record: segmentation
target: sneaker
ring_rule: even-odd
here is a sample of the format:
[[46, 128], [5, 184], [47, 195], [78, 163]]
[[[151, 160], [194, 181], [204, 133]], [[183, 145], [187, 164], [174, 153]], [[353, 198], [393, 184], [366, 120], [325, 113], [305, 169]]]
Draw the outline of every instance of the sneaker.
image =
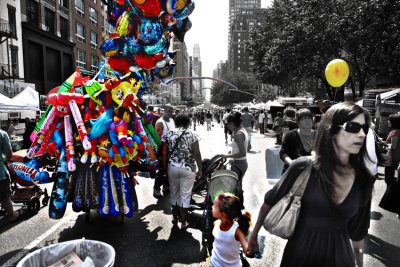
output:
[[153, 192], [153, 197], [158, 198], [160, 198], [162, 196], [161, 191], [160, 189], [154, 189]]

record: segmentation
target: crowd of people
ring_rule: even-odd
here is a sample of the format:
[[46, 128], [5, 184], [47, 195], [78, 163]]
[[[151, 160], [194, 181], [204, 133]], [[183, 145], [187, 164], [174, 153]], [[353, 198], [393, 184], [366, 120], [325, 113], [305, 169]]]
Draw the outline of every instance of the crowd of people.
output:
[[[297, 177], [309, 162], [307, 157], [311, 157], [312, 170], [303, 196], [300, 217], [293, 234], [289, 239], [284, 251], [281, 266], [363, 266], [362, 252], [364, 239], [368, 232], [372, 192], [377, 172], [377, 160], [372, 131], [373, 126], [369, 113], [357, 105], [346, 102], [333, 105], [322, 115], [315, 115], [307, 108], [297, 109], [289, 107], [273, 116], [270, 111], [251, 112], [246, 107], [242, 111], [222, 110], [176, 111], [172, 106], [166, 105], [163, 111], [154, 111], [154, 107], [148, 107], [155, 130], [163, 144], [157, 153], [161, 165], [154, 180], [153, 197], [158, 198], [169, 196], [172, 214], [172, 223], [185, 230], [189, 227], [188, 214], [193, 186], [196, 179], [202, 176], [203, 164], [196, 126], [206, 124], [208, 132], [213, 130], [214, 123], [224, 128], [225, 143], [231, 142], [231, 152], [223, 156], [230, 162], [231, 168], [238, 176], [238, 183], [235, 195], [225, 193], [217, 197], [212, 208], [212, 213], [215, 219], [213, 234], [215, 238], [211, 260], [211, 266], [240, 266], [239, 251], [240, 246], [248, 257], [259, 251], [258, 234], [270, 209], [285, 195], [290, 191]], [[244, 201], [242, 183], [248, 167], [247, 155], [252, 148], [251, 137], [257, 127], [261, 136], [271, 131], [277, 135], [276, 144], [281, 146], [279, 156], [284, 163], [281, 180], [267, 192], [254, 226], [250, 233], [251, 215], [244, 208]], [[8, 134], [14, 134], [17, 129], [16, 122], [10, 125], [9, 133], [0, 130], [0, 201], [7, 213], [10, 221], [16, 220], [20, 214], [13, 211], [10, 195], [9, 175], [5, 163], [12, 155]], [[400, 163], [400, 115], [391, 115], [390, 122], [392, 130], [385, 141], [391, 145], [393, 160], [385, 169], [385, 181], [388, 185], [398, 180], [395, 173]], [[33, 129], [34, 122], [27, 121], [25, 126], [27, 137]], [[399, 158], [394, 157], [394, 149], [399, 149]], [[250, 234], [248, 245], [245, 237]]]
[[[357, 105], [349, 103], [340, 103], [330, 107], [324, 115], [314, 114], [308, 109], [296, 109], [289, 107], [273, 116], [270, 112], [260, 111], [253, 113], [246, 108], [239, 112], [228, 109], [212, 113], [208, 111], [189, 112], [176, 116], [177, 121], [185, 118], [185, 123], [164, 135], [163, 140], [167, 145], [163, 147], [163, 175], [168, 174], [169, 182], [180, 188], [170, 195], [174, 223], [181, 222], [181, 229], [187, 229], [186, 213], [190, 192], [195, 179], [202, 167], [196, 125], [202, 123], [202, 112], [207, 123], [207, 130], [211, 130], [215, 121], [224, 128], [225, 143], [231, 142], [232, 149], [229, 154], [223, 155], [231, 164], [231, 170], [237, 174], [239, 179], [236, 195], [222, 194], [214, 201], [213, 214], [216, 220], [213, 232], [215, 239], [210, 266], [238, 266], [240, 245], [247, 256], [251, 256], [258, 252], [259, 246], [257, 236], [270, 208], [289, 192], [294, 182], [307, 163], [307, 156], [312, 158], [312, 169], [302, 201], [302, 209], [293, 236], [289, 238], [280, 266], [363, 266], [363, 253], [364, 239], [367, 234], [369, 226], [372, 191], [376, 176], [377, 160], [372, 154], [370, 137], [371, 119], [367, 111]], [[251, 149], [251, 135], [255, 133], [255, 127], [263, 135], [269, 132], [277, 135], [276, 144], [280, 145], [280, 157], [284, 164], [281, 180], [266, 194], [253, 228], [250, 233], [251, 215], [244, 210], [244, 205], [242, 182], [248, 166], [247, 154]], [[393, 132], [388, 135], [387, 143], [400, 136], [400, 116], [391, 116]], [[393, 181], [399, 162], [395, 160], [385, 172], [385, 179], [389, 183]], [[177, 144], [181, 148], [180, 152], [173, 150]], [[246, 234], [250, 234], [248, 246], [245, 238]], [[182, 134], [186, 137], [179, 141]], [[188, 126], [191, 118], [192, 127]], [[168, 159], [169, 152], [173, 157]]]

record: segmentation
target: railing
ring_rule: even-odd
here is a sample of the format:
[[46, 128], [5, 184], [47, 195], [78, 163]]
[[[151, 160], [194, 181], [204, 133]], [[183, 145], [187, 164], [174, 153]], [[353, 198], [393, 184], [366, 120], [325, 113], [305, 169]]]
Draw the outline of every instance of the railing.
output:
[[12, 64], [15, 66], [11, 66], [12, 68], [11, 70], [9, 64], [6, 64], [0, 63], [0, 78], [4, 79], [5, 78], [14, 78], [18, 77], [18, 73], [16, 64]]
[[0, 20], [0, 33], [5, 34], [12, 36], [13, 34], [13, 29], [15, 29], [15, 25], [11, 24], [7, 21], [3, 20]]

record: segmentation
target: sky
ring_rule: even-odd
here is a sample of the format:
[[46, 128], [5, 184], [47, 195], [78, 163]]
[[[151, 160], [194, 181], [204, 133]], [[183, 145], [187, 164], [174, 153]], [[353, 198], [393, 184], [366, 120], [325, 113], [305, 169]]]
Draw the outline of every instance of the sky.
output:
[[[200, 47], [200, 55], [202, 63], [202, 76], [208, 77], [212, 77], [213, 71], [221, 60], [227, 60], [228, 54], [228, 27], [229, 5], [229, 0], [195, 0], [195, 9], [189, 18], [192, 23], [192, 28], [185, 34], [185, 41], [189, 55], [193, 56], [193, 44], [198, 43]], [[272, 0], [261, 0], [261, 8], [266, 8], [272, 4]], [[211, 86], [211, 80], [204, 80], [204, 86], [208, 87]]]

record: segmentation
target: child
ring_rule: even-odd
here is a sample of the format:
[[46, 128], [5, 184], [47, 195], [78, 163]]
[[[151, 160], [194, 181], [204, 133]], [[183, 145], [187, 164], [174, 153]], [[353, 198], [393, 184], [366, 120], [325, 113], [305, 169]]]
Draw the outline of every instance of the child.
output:
[[214, 228], [212, 233], [214, 237], [213, 247], [210, 267], [231, 266], [242, 266], [239, 253], [240, 246], [242, 246], [244, 253], [248, 256], [248, 246], [245, 237], [248, 233], [251, 222], [251, 214], [244, 209], [243, 205], [237, 196], [229, 193], [223, 193], [216, 198], [212, 207], [212, 216], [219, 220], [214, 222]]

